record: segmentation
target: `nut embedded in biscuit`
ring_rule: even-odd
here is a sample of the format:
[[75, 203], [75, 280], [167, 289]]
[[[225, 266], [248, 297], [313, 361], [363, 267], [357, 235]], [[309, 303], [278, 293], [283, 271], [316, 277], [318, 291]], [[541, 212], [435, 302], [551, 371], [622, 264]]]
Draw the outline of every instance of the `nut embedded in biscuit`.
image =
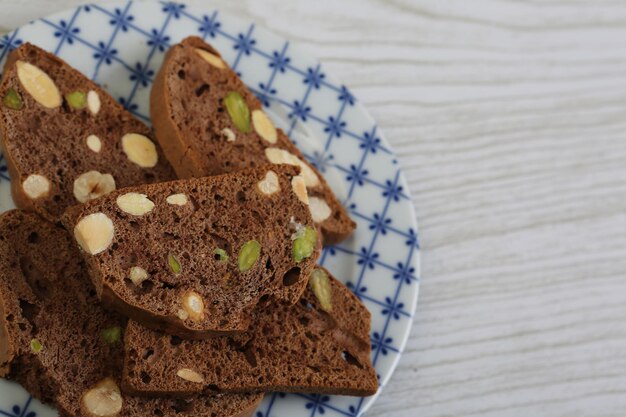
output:
[[207, 62], [213, 66], [219, 69], [224, 69], [226, 66], [222, 59], [215, 55], [203, 49], [197, 48], [195, 48], [195, 52], [202, 58]]
[[276, 129], [274, 125], [267, 115], [261, 110], [254, 110], [252, 113], [252, 120], [255, 131], [266, 141], [271, 144], [275, 144], [277, 141], [277, 133]]
[[194, 371], [188, 368], [182, 368], [177, 371], [177, 376], [187, 381], [193, 382], [196, 383], [203, 383], [204, 379], [201, 375]]
[[332, 312], [332, 287], [328, 276], [324, 270], [317, 268], [315, 268], [312, 273], [309, 282], [309, 286], [310, 286], [319, 302], [322, 309], [327, 312]]
[[129, 277], [132, 282], [137, 286], [140, 286], [147, 278], [148, 280], [148, 275], [147, 271], [143, 268], [138, 266], [134, 266], [130, 268]]
[[226, 138], [227, 142], [235, 142], [236, 140], [236, 134], [229, 128], [225, 128], [221, 130], [221, 132]]
[[43, 106], [50, 109], [59, 107], [62, 103], [62, 97], [57, 87], [51, 78], [46, 73], [36, 66], [24, 61], [17, 61], [16, 64], [18, 78], [24, 88], [33, 98], [36, 101]]
[[79, 177], [75, 179], [73, 187], [73, 193], [77, 201], [84, 203], [90, 200], [98, 198], [115, 190], [116, 186], [114, 178], [109, 174], [103, 174], [94, 170], [80, 175]]
[[121, 341], [122, 335], [122, 328], [119, 326], [113, 326], [104, 329], [100, 332], [102, 340], [108, 344], [113, 345]]
[[330, 217], [332, 210], [324, 199], [318, 197], [311, 196], [309, 199], [309, 207], [312, 218], [316, 223], [320, 223], [324, 221]]
[[99, 96], [97, 92], [93, 90], [90, 90], [87, 95], [87, 106], [90, 111], [93, 115], [97, 115], [100, 110], [101, 106], [101, 102]]
[[112, 243], [114, 235], [114, 226], [111, 219], [101, 212], [97, 212], [83, 217], [76, 225], [74, 229], [74, 237], [81, 248], [86, 252], [92, 255], [98, 254], [106, 250]]
[[260, 243], [256, 240], [250, 240], [243, 245], [240, 250], [238, 256], [238, 267], [240, 272], [246, 272], [250, 270], [256, 263], [260, 257], [261, 251], [261, 247]]
[[280, 191], [280, 186], [278, 177], [275, 172], [270, 170], [266, 173], [265, 178], [257, 183], [257, 186], [260, 192], [265, 195], [271, 195], [279, 191]]
[[37, 339], [35, 338], [31, 340], [30, 344], [31, 352], [35, 354], [39, 354], [42, 351], [43, 347], [42, 343]]
[[185, 194], [179, 193], [178, 194], [174, 194], [167, 197], [166, 200], [167, 203], [173, 205], [183, 206], [187, 204], [188, 200], [187, 196]]
[[155, 145], [150, 139], [143, 135], [135, 133], [128, 133], [122, 137], [122, 146], [123, 150], [131, 162], [132, 162], [143, 168], [151, 168], [157, 165], [158, 160], [158, 156]]
[[265, 149], [265, 155], [270, 162], [274, 164], [286, 164], [300, 167], [302, 176], [303, 176], [307, 187], [314, 187], [319, 185], [319, 179], [310, 166], [305, 163], [300, 158], [283, 149], [273, 147]]
[[49, 180], [45, 177], [41, 175], [37, 174], [31, 174], [24, 180], [22, 184], [22, 188], [25, 194], [30, 198], [34, 200], [47, 196], [50, 190], [50, 184]]
[[70, 107], [77, 110], [81, 110], [87, 106], [87, 94], [82, 91], [77, 91], [72, 92], [65, 95], [65, 99]]
[[81, 407], [87, 415], [94, 417], [110, 417], [118, 415], [122, 411], [123, 401], [119, 387], [113, 379], [109, 377], [104, 379], [83, 394], [81, 401]]
[[173, 254], [169, 253], [167, 259], [168, 265], [173, 273], [176, 275], [180, 274], [182, 267], [180, 262], [177, 257]]
[[224, 106], [228, 113], [234, 126], [240, 131], [244, 133], [248, 133], [251, 131], [250, 120], [250, 111], [246, 102], [240, 93], [236, 91], [229, 91], [223, 100]]
[[7, 92], [3, 99], [3, 104], [7, 107], [14, 110], [21, 110], [24, 104], [22, 98], [18, 92], [13, 88], [9, 88]]
[[293, 191], [301, 202], [307, 205], [309, 204], [309, 200], [304, 177], [302, 175], [298, 175], [293, 177], [291, 182]]
[[136, 216], [141, 216], [146, 214], [152, 211], [155, 205], [150, 199], [146, 196], [148, 195], [132, 192], [117, 196], [116, 202], [118, 206], [123, 212]]
[[298, 263], [302, 261], [307, 258], [311, 257], [316, 247], [318, 237], [316, 230], [306, 225], [304, 228], [296, 232], [296, 237], [293, 243], [292, 253], [294, 261]]
[[199, 294], [194, 291], [190, 291], [183, 295], [182, 302], [183, 308], [191, 319], [195, 321], [200, 321], [204, 319], [204, 310], [205, 312], [204, 302], [202, 298]]
[[184, 321], [188, 319], [189, 318], [189, 314], [182, 308], [180, 308], [177, 312], [176, 314], [178, 318]]
[[87, 147], [92, 151], [96, 153], [98, 153], [101, 151], [102, 145], [100, 138], [97, 136], [92, 134], [87, 137], [86, 140]]

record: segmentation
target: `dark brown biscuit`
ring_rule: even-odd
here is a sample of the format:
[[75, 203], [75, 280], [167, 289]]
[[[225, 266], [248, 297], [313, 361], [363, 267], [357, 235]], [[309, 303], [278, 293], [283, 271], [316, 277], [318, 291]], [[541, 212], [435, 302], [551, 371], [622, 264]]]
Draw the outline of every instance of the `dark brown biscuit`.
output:
[[259, 101], [232, 70], [224, 62], [217, 51], [198, 37], [189, 37], [169, 50], [154, 83], [151, 94], [151, 114], [156, 136], [169, 160], [180, 178], [200, 177], [225, 173], [262, 165], [268, 162], [297, 164], [303, 167], [313, 218], [321, 229], [325, 244], [336, 243], [348, 237], [356, 226], [323, 177], [313, 166], [306, 162], [302, 154], [281, 129], [275, 129], [265, 114]]
[[286, 165], [268, 165], [256, 169], [218, 176], [131, 187], [69, 209], [63, 217], [63, 222], [81, 246], [95, 286], [104, 304], [148, 326], [187, 338], [204, 338], [247, 331], [253, 309], [262, 300], [296, 303], [303, 292], [321, 249], [321, 242], [308, 209], [293, 190], [293, 184], [299, 177], [297, 168]]
[[26, 43], [10, 53], [0, 88], [0, 145], [6, 158], [12, 182], [12, 194], [18, 208], [36, 212], [50, 220], [56, 220], [66, 208], [106, 193], [116, 188], [175, 179], [175, 174], [158, 145], [152, 140], [149, 128], [136, 119], [109, 95], [82, 74], [57, 57], [33, 45]]

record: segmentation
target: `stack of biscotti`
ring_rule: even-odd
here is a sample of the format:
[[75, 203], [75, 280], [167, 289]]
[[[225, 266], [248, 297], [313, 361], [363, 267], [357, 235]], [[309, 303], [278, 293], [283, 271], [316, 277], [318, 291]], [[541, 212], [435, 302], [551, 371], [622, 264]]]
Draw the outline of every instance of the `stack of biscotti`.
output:
[[[307, 208], [291, 188], [298, 169], [284, 165], [272, 165], [225, 175], [146, 185], [120, 190], [68, 210], [63, 217], [63, 224], [74, 234], [104, 304], [132, 318], [126, 334], [125, 389], [135, 395], [186, 397], [198, 392], [212, 393], [273, 391], [277, 390], [369, 396], [376, 391], [377, 382], [369, 357], [369, 314], [354, 295], [315, 264], [321, 246], [314, 223]], [[171, 204], [174, 195], [179, 204]]]
[[[280, 391], [365, 396], [375, 394], [378, 384], [370, 358], [370, 314], [360, 301], [328, 271], [316, 264], [323, 245], [346, 238], [355, 226], [322, 177], [280, 130], [275, 128], [254, 97], [211, 47], [194, 37], [171, 49], [152, 96], [153, 117], [175, 124], [181, 129], [158, 136], [159, 145], [150, 139], [150, 131], [88, 79], [52, 55], [28, 44], [11, 53], [0, 89], [0, 141], [9, 161], [14, 198], [18, 207], [36, 214], [16, 210], [0, 217], [0, 331], [8, 343], [0, 345], [0, 373], [16, 380], [35, 396], [69, 416], [200, 415], [249, 417], [265, 392]], [[163, 108], [186, 100], [195, 111], [159, 116]], [[210, 120], [202, 135], [193, 139], [189, 117]], [[168, 86], [177, 58], [184, 60], [175, 77], [183, 84]], [[211, 136], [213, 123], [231, 148], [222, 147], [222, 136]], [[192, 93], [190, 87], [203, 79], [208, 85]], [[177, 146], [188, 147], [179, 155]]]
[[211, 397], [195, 395], [185, 399], [153, 399], [131, 396], [120, 391], [124, 350], [122, 337], [126, 321], [122, 316], [104, 310], [97, 301], [97, 297], [68, 233], [61, 228], [25, 212], [11, 211], [0, 216], [0, 301], [2, 308], [0, 315], [0, 329], [3, 344], [0, 353], [2, 375], [15, 379], [42, 401], [55, 405], [63, 416], [214, 416], [249, 417], [262, 399], [263, 394], [224, 394]]

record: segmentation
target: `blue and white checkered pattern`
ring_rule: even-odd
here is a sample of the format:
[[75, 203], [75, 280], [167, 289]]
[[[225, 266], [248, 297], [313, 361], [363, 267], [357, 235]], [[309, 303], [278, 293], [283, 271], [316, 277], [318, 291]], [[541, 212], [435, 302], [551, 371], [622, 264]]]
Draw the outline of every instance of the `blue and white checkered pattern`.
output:
[[[348, 89], [328, 76], [319, 63], [285, 41], [265, 30], [214, 11], [201, 10], [176, 3], [141, 3], [125, 2], [105, 6], [87, 5], [30, 23], [0, 39], [0, 65], [10, 50], [27, 40], [55, 53], [99, 83], [136, 116], [148, 122], [150, 86], [168, 47], [189, 35], [200, 36], [212, 43], [261, 100], [275, 123], [286, 130], [310, 160], [323, 172], [358, 224], [355, 235], [340, 245], [325, 248], [320, 261], [359, 296], [372, 313], [372, 358], [382, 387], [389, 379], [407, 339], [418, 295], [419, 243], [413, 207], [396, 159], [375, 123]], [[354, 416], [360, 415], [375, 400], [321, 395], [269, 394], [255, 417]], [[0, 414], [13, 417], [31, 417], [52, 415], [50, 411], [33, 401], [17, 387], [3, 381], [0, 387]], [[12, 208], [6, 164], [0, 154], [0, 212]]]

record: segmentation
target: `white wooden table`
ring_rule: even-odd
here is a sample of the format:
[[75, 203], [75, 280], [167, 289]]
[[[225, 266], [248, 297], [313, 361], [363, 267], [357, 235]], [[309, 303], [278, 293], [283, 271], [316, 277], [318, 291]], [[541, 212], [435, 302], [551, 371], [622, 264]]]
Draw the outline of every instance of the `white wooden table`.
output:
[[[340, 0], [249, 0], [243, 1], [213, 0], [221, 10], [253, 20], [306, 47], [323, 61], [329, 72], [346, 82], [376, 118], [403, 162], [418, 211], [423, 249], [422, 289], [413, 332], [396, 374], [368, 416], [525, 416], [623, 416], [626, 409], [626, 145], [626, 2], [614, 0], [539, 1], [527, 0]], [[0, 0], [0, 31], [5, 31], [31, 20], [77, 3], [81, 0]]]

